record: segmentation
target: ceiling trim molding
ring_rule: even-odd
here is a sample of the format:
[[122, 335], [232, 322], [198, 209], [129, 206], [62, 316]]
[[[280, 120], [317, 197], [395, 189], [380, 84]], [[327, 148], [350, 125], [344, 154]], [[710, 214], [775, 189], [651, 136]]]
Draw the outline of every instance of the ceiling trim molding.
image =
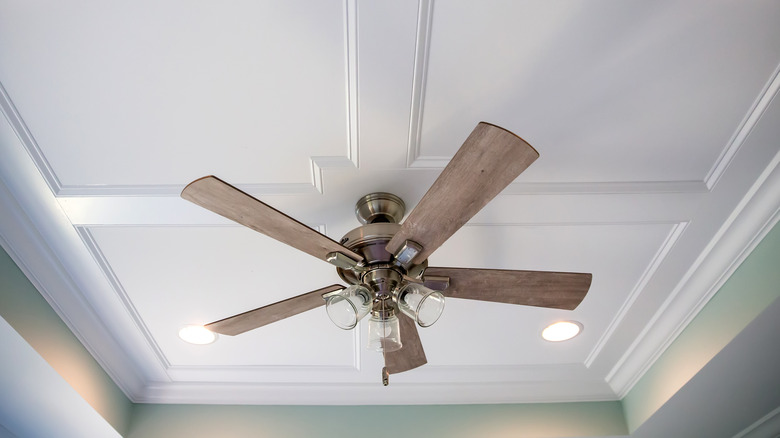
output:
[[22, 143], [52, 192], [56, 194], [60, 191], [62, 185], [29, 129], [16, 108], [7, 92], [1, 82], [0, 84], [0, 109], [21, 142]]
[[[492, 397], [499, 391], [502, 403], [564, 401], [615, 401], [617, 397], [609, 386], [581, 363], [560, 364], [552, 367], [544, 364], [520, 365], [429, 365], [419, 369], [415, 375], [393, 376], [390, 388], [383, 388], [378, 381], [379, 361], [375, 370], [365, 370], [361, 373], [353, 367], [345, 366], [314, 367], [300, 366], [172, 366], [169, 371], [173, 382], [150, 382], [136, 402], [149, 403], [210, 403], [293, 404], [408, 404], [406, 397], [414, 397], [416, 404], [432, 404], [473, 403], [496, 402]], [[578, 381], [578, 387], [572, 395], [569, 387], [571, 381]], [[362, 381], [354, 382], [356, 372]], [[255, 373], [263, 371], [262, 379]], [[308, 393], [305, 388], [315, 388]], [[469, 398], [463, 398], [464, 390]]]
[[[0, 244], [54, 311], [128, 398], [141, 394], [146, 383], [146, 379], [140, 375], [129, 355], [106, 330], [89, 330], [89, 338], [77, 327], [104, 327], [95, 311], [85, 300], [65, 268], [15, 200], [0, 178], [0, 219]], [[70, 296], [68, 300], [61, 300], [68, 308], [59, 305], [52, 291]], [[78, 326], [73, 320], [78, 319]]]
[[411, 399], [416, 404], [463, 404], [615, 401], [615, 395], [610, 393], [603, 396], [593, 396], [599, 392], [595, 389], [604, 383], [594, 382], [572, 384], [568, 381], [548, 382], [442, 383], [409, 382], [398, 376], [390, 376], [390, 387], [381, 386], [378, 372], [370, 382], [356, 383], [341, 382], [325, 383], [304, 382], [295, 384], [285, 383], [263, 383], [259, 384], [179, 382], [161, 385], [152, 384], [147, 387], [144, 395], [138, 399], [137, 403], [247, 404], [264, 405], [408, 405]]
[[445, 365], [427, 364], [416, 372], [415, 381], [427, 384], [491, 384], [503, 382], [515, 383], [564, 381], [569, 380], [586, 380], [597, 381], [603, 385], [602, 391], [592, 394], [598, 397], [610, 396], [616, 399], [615, 395], [602, 379], [585, 366], [581, 361], [574, 363], [544, 364], [472, 365]]
[[673, 224], [666, 238], [659, 248], [642, 274], [632, 290], [608, 326], [587, 357], [584, 362], [585, 366], [590, 368], [598, 356], [605, 347], [620, 324], [639, 296], [645, 289], [648, 283], [653, 277], [680, 238], [690, 222], [685, 221]]
[[[779, 64], [715, 162], [702, 181], [685, 181], [603, 182], [512, 183], [502, 194], [576, 194], [599, 193], [682, 193], [711, 191], [730, 164], [745, 141], [780, 90], [780, 66]], [[424, 102], [429, 55], [433, 0], [420, 0], [420, 11], [418, 18], [417, 50], [415, 56], [415, 61], [407, 161], [407, 168], [426, 169], [444, 169], [452, 158], [444, 156], [422, 156], [420, 148]], [[428, 3], [424, 9], [423, 3]]]
[[359, 364], [354, 363], [349, 365], [259, 365], [207, 366], [172, 366], [168, 368], [169, 375], [174, 382], [203, 382], [207, 381], [228, 382], [243, 382], [248, 381], [258, 383], [289, 382], [305, 382], [311, 380], [325, 379], [334, 382], [340, 381], [347, 382], [360, 374]]
[[[533, 182], [511, 183], [500, 195], [529, 195], [608, 194], [653, 194], [676, 193], [707, 193], [709, 190], [703, 181], [617, 181], [613, 182]], [[324, 171], [330, 169], [338, 169], [355, 168], [353, 163], [345, 157], [310, 157], [311, 175], [311, 183], [234, 184], [240, 189], [248, 193], [258, 195], [290, 195], [324, 193]], [[93, 185], [61, 186], [55, 194], [59, 197], [105, 197], [110, 196], [133, 197], [165, 196], [178, 197], [185, 186], [184, 184], [158, 184], [154, 185]]]
[[547, 222], [501, 222], [503, 223], [493, 222], [489, 223], [471, 222], [464, 224], [462, 228], [477, 227], [565, 227], [588, 226], [616, 226], [627, 225], [631, 226], [640, 225], [677, 225], [681, 223], [685, 223], [685, 221], [667, 220], [621, 220], [617, 221], [569, 221]]
[[[169, 381], [163, 367], [157, 366], [151, 348], [137, 332], [125, 308], [115, 295], [106, 292], [111, 286], [74, 228], [42, 174], [17, 128], [9, 120], [6, 128], [16, 136], [0, 143], [0, 213], [4, 217], [0, 222], [0, 233], [5, 239], [4, 247], [15, 262], [77, 338], [130, 399], [141, 393], [147, 381]], [[101, 315], [111, 315], [113, 326], [107, 326]]]
[[[112, 185], [62, 185], [4, 89], [0, 83], [0, 107], [52, 192], [58, 197], [143, 196], [179, 196], [186, 184]], [[709, 191], [714, 184], [709, 178], [704, 181], [635, 181], [587, 182], [512, 183], [503, 191], [502, 195], [539, 194], [637, 194], [660, 193], [703, 193]], [[354, 80], [349, 83], [349, 99], [354, 100], [348, 107], [350, 137], [346, 156], [310, 156], [310, 183], [236, 184], [238, 188], [248, 193], [262, 195], [280, 195], [324, 193], [324, 170], [334, 169], [358, 168], [358, 140], [359, 136], [357, 113], [357, 75], [355, 66]], [[450, 161], [450, 157], [419, 157], [419, 140], [422, 118], [422, 107], [427, 69], [427, 53], [430, 42], [430, 27], [432, 18], [433, 0], [420, 0], [418, 20], [418, 44], [416, 56], [409, 143], [408, 168], [444, 168]], [[345, 14], [357, 27], [356, 5], [348, 6], [356, 0], [345, 0]], [[348, 42], [347, 46], [353, 48], [347, 70], [353, 69], [357, 62], [357, 41]], [[760, 117], [759, 114], [749, 118], [751, 125], [739, 131], [744, 133], [735, 149], [734, 153]], [[759, 100], [761, 115], [771, 100], [766, 92]], [[776, 75], [771, 88], [775, 94], [780, 86], [780, 76]], [[356, 31], [351, 33], [345, 30], [354, 39]], [[723, 155], [718, 163], [725, 163]], [[729, 162], [733, 154], [727, 157]]]
[[[544, 202], [544, 197], [528, 199], [529, 209], [522, 214], [512, 217], [497, 215], [489, 208], [467, 225], [524, 225], [585, 224], [589, 225], [625, 223], [673, 223], [689, 220], [695, 213], [696, 207], [707, 195], [703, 193], [661, 194], [644, 194], [638, 197], [631, 194], [593, 194], [576, 196], [566, 195], [567, 211], [577, 211], [575, 215], [555, 209], [556, 202], [560, 206], [560, 199]], [[142, 225], [220, 226], [234, 224], [230, 220], [183, 200], [177, 196], [120, 196], [88, 197], [61, 197], [56, 200], [73, 225], [94, 226]], [[499, 194], [496, 208], [503, 202], [512, 203], [519, 200]], [[323, 234], [328, 234], [324, 229], [318, 228], [322, 224], [315, 224], [304, 221], [307, 226], [317, 229]], [[627, 200], [631, 202], [631, 208], [625, 208]], [[538, 209], [540, 205], [548, 206], [550, 209]]]
[[323, 194], [324, 192], [324, 170], [331, 169], [335, 169], [356, 168], [356, 165], [353, 161], [346, 157], [338, 156], [315, 156], [310, 158], [312, 177], [312, 185], [318, 193]]
[[[148, 185], [74, 185], [62, 186], [56, 194], [59, 197], [90, 197], [113, 196], [167, 196], [178, 197], [187, 184], [152, 184]], [[316, 187], [311, 183], [273, 183], [271, 184], [241, 184], [235, 185], [245, 192], [264, 195], [308, 194], [317, 192]]]
[[113, 291], [120, 300], [125, 309], [133, 321], [137, 329], [145, 339], [148, 345], [150, 345], [158, 361], [160, 366], [167, 369], [171, 364], [155, 340], [150, 331], [143, 321], [119, 279], [111, 268], [109, 263], [89, 230], [85, 227], [75, 227], [76, 231], [81, 239], [84, 245], [90, 253], [110, 284]]
[[704, 182], [700, 181], [682, 181], [671, 180], [667, 181], [629, 181], [585, 182], [560, 182], [538, 183], [530, 182], [512, 183], [500, 194], [505, 195], [522, 195], [529, 194], [533, 195], [552, 194], [651, 194], [678, 193], [705, 193], [709, 191]]
[[741, 147], [760, 119], [769, 107], [771, 102], [780, 90], [780, 66], [779, 64], [743, 119], [735, 132], [705, 178], [704, 181], [708, 190], [712, 190], [726, 170]]
[[[578, 378], [589, 380], [600, 379], [581, 363], [565, 363], [556, 365], [542, 364], [476, 365], [441, 365], [429, 364], [417, 370], [413, 380], [429, 384], [490, 384], [504, 382], [540, 382], [564, 380]], [[355, 372], [366, 371], [370, 375], [378, 374], [380, 367], [372, 362], [368, 370], [361, 370], [359, 363], [348, 365], [240, 365], [222, 366], [218, 365], [188, 366], [173, 365], [169, 369], [173, 382], [196, 382], [200, 381], [237, 382], [247, 378], [257, 383], [287, 383], [294, 384], [311, 380], [312, 371], [319, 375], [320, 370], [328, 377], [328, 381], [341, 377], [355, 378]], [[610, 388], [605, 383], [602, 388], [614, 397]], [[257, 372], [271, 373], [258, 379]], [[609, 395], [603, 391], [598, 396]]]
[[755, 247], [780, 219], [780, 152], [778, 152], [740, 201], [667, 298], [626, 351], [607, 374], [606, 380], [620, 398], [624, 397], [670, 345], [734, 272]]
[[[178, 196], [187, 184], [154, 184], [132, 185], [61, 185], [47, 162], [36, 159], [36, 154], [41, 154], [36, 145], [23, 140], [26, 148], [44, 177], [49, 182], [50, 180], [57, 181], [57, 185], [53, 187], [51, 183], [48, 184], [57, 197], [90, 197], [113, 196]], [[355, 164], [349, 156], [315, 156], [309, 157], [310, 177], [310, 183], [277, 183], [255, 184], [233, 184], [238, 188], [250, 194], [267, 195], [290, 195], [320, 193], [324, 193], [323, 180], [323, 171], [330, 169], [356, 168]]]
[[358, 10], [357, 0], [344, 0], [344, 25], [345, 57], [346, 63], [345, 67], [347, 114], [347, 137], [348, 141], [347, 150], [347, 158], [353, 163], [354, 167], [359, 168], [359, 106], [358, 93], [359, 89], [358, 76]]
[[409, 129], [407, 148], [407, 167], [412, 168], [439, 167], [445, 166], [426, 166], [425, 157], [421, 159], [419, 146], [420, 144], [425, 93], [427, 78], [434, 0], [419, 0], [418, 7], [416, 38], [416, 44], [414, 60]]
[[[324, 193], [323, 180], [323, 171], [329, 169], [358, 168], [358, 157], [359, 153], [358, 140], [359, 136], [357, 111], [357, 44], [355, 32], [349, 32], [345, 24], [345, 33], [348, 37], [345, 43], [345, 50], [347, 54], [347, 95], [348, 141], [346, 156], [309, 156], [310, 183], [278, 183], [237, 185], [245, 192], [264, 195]], [[119, 196], [179, 196], [186, 184], [111, 185], [63, 185], [51, 165], [45, 157], [37, 142], [25, 123], [2, 84], [0, 82], [0, 109], [29, 155], [53, 194], [58, 197]], [[356, 5], [348, 6], [357, 0], [345, 0], [345, 12], [348, 20], [353, 20], [357, 27]]]
[[[746, 428], [732, 438], [766, 438], [771, 436], [779, 430], [780, 430], [780, 407], [778, 407]], [[776, 434], [774, 438], [778, 438]]]

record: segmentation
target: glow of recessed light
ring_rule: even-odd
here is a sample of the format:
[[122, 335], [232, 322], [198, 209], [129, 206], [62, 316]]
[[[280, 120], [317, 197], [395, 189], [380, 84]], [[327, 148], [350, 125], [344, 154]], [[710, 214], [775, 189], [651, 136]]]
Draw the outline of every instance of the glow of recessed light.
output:
[[578, 335], [582, 329], [582, 325], [579, 323], [571, 321], [562, 321], [551, 324], [543, 330], [542, 337], [546, 340], [556, 342], [568, 340]]
[[203, 345], [212, 343], [217, 339], [217, 335], [203, 326], [195, 325], [189, 325], [181, 328], [178, 334], [180, 338], [186, 342], [199, 345]]

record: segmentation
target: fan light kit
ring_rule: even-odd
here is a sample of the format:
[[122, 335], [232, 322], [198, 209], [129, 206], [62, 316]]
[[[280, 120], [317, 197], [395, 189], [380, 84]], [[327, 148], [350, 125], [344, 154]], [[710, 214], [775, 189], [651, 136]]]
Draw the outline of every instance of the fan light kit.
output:
[[401, 224], [406, 208], [402, 199], [390, 193], [371, 193], [357, 201], [355, 213], [362, 226], [348, 232], [338, 243], [212, 175], [194, 181], [184, 188], [181, 197], [209, 210], [332, 264], [348, 287], [336, 284], [207, 324], [205, 329], [225, 335], [236, 335], [324, 305], [334, 325], [346, 330], [356, 327], [361, 319], [368, 316], [368, 349], [383, 352], [385, 363], [382, 373], [383, 384], [388, 385], [389, 375], [410, 370], [428, 363], [416, 327], [430, 327], [443, 313], [446, 297], [571, 310], [576, 308], [588, 292], [592, 278], [591, 274], [583, 273], [428, 267], [428, 257], [539, 157], [537, 151], [517, 135], [497, 126], [482, 121], [476, 127], [416, 207]]

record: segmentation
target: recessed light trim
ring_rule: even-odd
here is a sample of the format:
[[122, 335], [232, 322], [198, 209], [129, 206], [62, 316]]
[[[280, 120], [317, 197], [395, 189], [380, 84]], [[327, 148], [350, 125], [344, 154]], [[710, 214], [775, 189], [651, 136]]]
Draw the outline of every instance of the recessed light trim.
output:
[[179, 337], [186, 342], [197, 345], [206, 345], [215, 342], [217, 338], [217, 334], [200, 325], [188, 325], [181, 328], [178, 333]]
[[548, 326], [543, 330], [542, 335], [543, 339], [552, 342], [559, 342], [571, 339], [577, 336], [583, 330], [583, 326], [581, 323], [574, 321], [559, 321]]

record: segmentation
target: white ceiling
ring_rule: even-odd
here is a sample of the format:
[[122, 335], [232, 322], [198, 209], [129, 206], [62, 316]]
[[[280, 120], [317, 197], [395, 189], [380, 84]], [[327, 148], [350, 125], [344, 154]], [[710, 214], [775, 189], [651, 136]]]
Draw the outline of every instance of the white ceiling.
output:
[[[1, 231], [4, 245], [81, 340], [133, 401], [228, 403], [442, 403], [600, 400], [621, 398], [720, 285], [724, 278], [773, 222], [777, 206], [758, 195], [776, 187], [780, 129], [780, 103], [772, 100], [780, 86], [780, 4], [773, 2], [568, 2], [344, 1], [63, 3], [45, 1], [0, 3], [0, 77], [3, 109], [0, 203], [6, 210]], [[429, 365], [393, 377], [389, 389], [380, 385], [381, 355], [362, 349], [367, 327], [348, 332], [335, 328], [321, 308], [208, 346], [192, 346], [175, 335], [184, 324], [209, 322], [340, 281], [331, 266], [179, 199], [178, 194], [189, 181], [212, 173], [337, 240], [355, 226], [354, 201], [373, 190], [394, 192], [412, 209], [478, 121], [496, 123], [524, 137], [542, 157], [430, 258], [430, 265], [591, 272], [594, 284], [581, 306], [573, 312], [451, 299], [437, 325], [420, 331]], [[571, 342], [552, 344], [540, 339], [541, 328], [558, 319], [580, 320], [586, 330]]]

